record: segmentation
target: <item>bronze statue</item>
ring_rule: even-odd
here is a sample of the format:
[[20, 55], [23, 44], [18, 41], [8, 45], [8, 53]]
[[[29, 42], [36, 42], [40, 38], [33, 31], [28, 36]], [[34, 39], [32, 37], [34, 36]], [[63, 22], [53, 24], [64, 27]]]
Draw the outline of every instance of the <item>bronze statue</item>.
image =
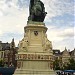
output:
[[43, 3], [39, 0], [30, 0], [29, 15], [28, 20], [29, 21], [34, 21], [39, 22], [43, 22], [45, 17], [47, 13], [46, 11], [45, 13], [45, 8]]

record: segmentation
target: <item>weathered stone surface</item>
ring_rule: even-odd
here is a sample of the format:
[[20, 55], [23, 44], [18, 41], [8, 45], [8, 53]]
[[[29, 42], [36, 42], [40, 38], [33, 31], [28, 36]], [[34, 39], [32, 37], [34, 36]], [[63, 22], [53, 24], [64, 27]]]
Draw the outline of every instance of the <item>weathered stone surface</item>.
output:
[[35, 24], [37, 23], [32, 24], [34, 23], [30, 23], [24, 28], [25, 32], [24, 35], [25, 35], [23, 39], [19, 42], [19, 51], [18, 49], [19, 53], [21, 51], [34, 52], [41, 52], [45, 51], [48, 52], [52, 51], [52, 45], [51, 41], [48, 40], [47, 37], [46, 33], [47, 29], [44, 24], [37, 24], [39, 23]]
[[17, 69], [15, 73], [17, 73], [13, 75], [56, 75], [54, 71], [52, 70], [44, 70], [38, 69], [40, 70], [33, 69], [35, 70], [29, 69]]
[[44, 23], [30, 22], [32, 23], [28, 23], [27, 27], [26, 25], [24, 29], [25, 33], [24, 32], [24, 37], [19, 43], [19, 47], [18, 54], [16, 56], [17, 64], [17, 68], [14, 75], [22, 75], [20, 74], [24, 75], [28, 74], [30, 75], [34, 75], [32, 74], [37, 75], [55, 75], [55, 73], [52, 68], [53, 67], [52, 63], [53, 65], [53, 60], [52, 62], [53, 56], [52, 45], [51, 41], [48, 40], [46, 32], [47, 30], [47, 28]]

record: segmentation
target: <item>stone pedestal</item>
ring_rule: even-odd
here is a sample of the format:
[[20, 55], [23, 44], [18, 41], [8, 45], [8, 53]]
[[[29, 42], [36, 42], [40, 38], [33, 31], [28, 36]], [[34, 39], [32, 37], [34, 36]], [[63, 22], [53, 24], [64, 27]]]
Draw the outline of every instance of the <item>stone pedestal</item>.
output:
[[25, 30], [24, 37], [19, 43], [19, 45], [18, 54], [16, 54], [17, 66], [17, 68], [14, 74], [15, 75], [22, 75], [20, 74], [25, 75], [55, 75], [54, 71], [53, 70], [53, 56], [52, 45], [51, 40], [50, 42], [47, 38], [47, 35], [46, 34], [47, 28], [44, 23], [40, 22], [30, 22], [32, 23], [28, 23], [26, 27], [24, 27], [24, 32]]
[[17, 69], [15, 73], [17, 73], [13, 75], [56, 75], [53, 70], [35, 70], [29, 69], [31, 70], [27, 69], [29, 70], [25, 69], [27, 70], [23, 69]]

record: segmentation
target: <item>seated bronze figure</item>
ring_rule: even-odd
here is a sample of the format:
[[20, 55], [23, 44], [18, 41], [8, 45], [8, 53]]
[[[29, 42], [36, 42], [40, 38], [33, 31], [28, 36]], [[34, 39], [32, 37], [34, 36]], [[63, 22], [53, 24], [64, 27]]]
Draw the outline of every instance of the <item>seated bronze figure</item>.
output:
[[30, 3], [29, 14], [28, 21], [43, 22], [45, 17], [47, 13], [46, 11], [45, 13], [45, 8], [43, 3], [39, 0], [31, 0]]

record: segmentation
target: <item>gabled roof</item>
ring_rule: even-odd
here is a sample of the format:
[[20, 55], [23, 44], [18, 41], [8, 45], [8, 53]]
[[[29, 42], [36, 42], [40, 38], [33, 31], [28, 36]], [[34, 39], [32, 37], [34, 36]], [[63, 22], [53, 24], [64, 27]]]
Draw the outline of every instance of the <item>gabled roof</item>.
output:
[[75, 49], [71, 51], [70, 54], [71, 56], [75, 56]]
[[67, 54], [69, 57], [70, 55], [70, 53], [66, 48], [65, 46], [65, 50], [61, 52], [61, 55], [65, 56], [63, 55]]
[[0, 43], [0, 44], [2, 48], [2, 50], [10, 50], [10, 43], [6, 42], [8, 43]]

